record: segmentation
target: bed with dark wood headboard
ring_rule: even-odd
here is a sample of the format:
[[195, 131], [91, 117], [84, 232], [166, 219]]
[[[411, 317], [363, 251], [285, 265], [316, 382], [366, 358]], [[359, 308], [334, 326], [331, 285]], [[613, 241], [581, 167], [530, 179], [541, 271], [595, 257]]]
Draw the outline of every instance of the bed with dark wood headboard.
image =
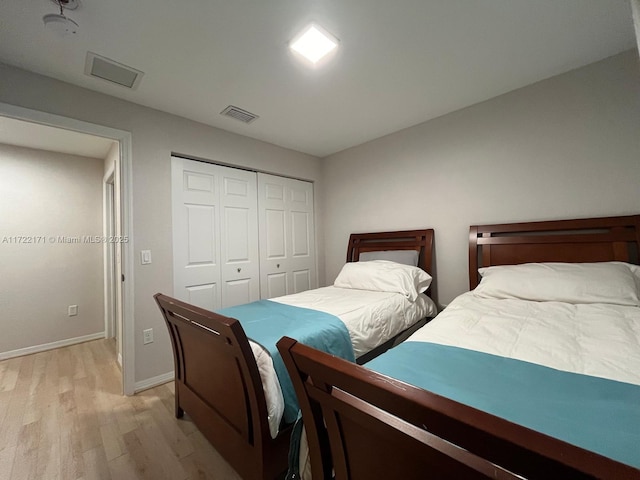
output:
[[469, 237], [469, 279], [470, 289], [474, 289], [480, 281], [478, 267], [519, 264], [534, 262], [565, 262], [572, 263], [618, 261], [639, 264], [640, 226], [640, 215], [626, 216], [503, 224], [471, 226]]
[[[475, 292], [468, 292], [455, 299], [438, 317], [415, 333], [408, 341], [373, 360], [366, 368], [341, 361], [284, 337], [278, 345], [296, 388], [308, 436], [313, 478], [330, 478], [334, 470], [336, 480], [379, 478], [425, 478], [431, 474], [436, 478], [640, 478], [640, 416], [637, 407], [640, 396], [640, 381], [636, 372], [640, 356], [638, 329], [631, 324], [640, 322], [640, 305], [575, 304], [514, 299], [488, 300], [482, 317], [470, 310]], [[615, 264], [612, 268], [631, 273], [636, 295], [640, 286], [639, 254], [640, 250], [640, 215], [602, 218], [476, 226], [470, 228], [469, 255], [469, 280], [472, 289], [479, 284], [478, 268], [538, 262], [557, 262], [575, 264], [594, 263], [609, 269], [607, 262], [625, 262], [632, 266]], [[569, 337], [570, 343], [604, 344], [602, 358], [587, 358], [587, 363], [626, 362], [634, 381], [616, 380], [590, 371], [574, 373], [539, 362], [491, 355], [438, 341], [446, 328], [473, 346], [476, 330], [488, 329], [492, 342], [500, 342], [490, 324], [521, 320], [512, 313], [519, 307], [532, 322], [537, 322], [536, 314], [550, 307], [568, 310], [565, 320], [574, 318], [577, 337]], [[493, 404], [503, 404], [517, 412], [520, 406], [557, 422], [559, 413], [579, 416], [585, 400], [591, 414], [579, 422], [569, 423], [578, 435], [591, 431], [591, 438], [566, 439], [564, 431], [557, 435], [492, 411]], [[609, 311], [618, 312], [613, 327], [633, 331], [631, 346], [619, 341], [618, 330], [609, 332], [600, 322], [594, 338], [580, 338], [583, 328]], [[543, 354], [562, 357], [562, 351], [544, 337], [533, 346]], [[567, 403], [564, 390], [571, 391], [576, 381], [579, 403]], [[464, 359], [453, 375], [440, 364]], [[457, 389], [481, 398], [480, 402], [460, 399]], [[528, 324], [519, 322], [510, 331], [517, 331]], [[553, 317], [545, 327], [553, 334]], [[517, 338], [512, 346], [532, 339]], [[529, 390], [542, 397], [526, 398]], [[559, 380], [559, 384], [546, 384], [547, 379]], [[514, 365], [524, 370], [508, 370]], [[574, 331], [563, 324], [560, 329]], [[606, 446], [611, 439], [616, 447]], [[491, 408], [477, 408], [479, 403]]]
[[[155, 298], [166, 322], [171, 338], [175, 363], [175, 414], [178, 419], [186, 412], [209, 441], [244, 479], [273, 479], [286, 470], [291, 426], [283, 426], [275, 439], [270, 434], [266, 401], [259, 369], [248, 339], [239, 321], [186, 303], [159, 293]], [[432, 263], [433, 229], [352, 234], [349, 239], [347, 262], [357, 262], [363, 252], [410, 250], [418, 252], [418, 266], [430, 274]], [[380, 345], [365, 357], [371, 358], [387, 350], [396, 342], [424, 324], [425, 318], [416, 324]]]

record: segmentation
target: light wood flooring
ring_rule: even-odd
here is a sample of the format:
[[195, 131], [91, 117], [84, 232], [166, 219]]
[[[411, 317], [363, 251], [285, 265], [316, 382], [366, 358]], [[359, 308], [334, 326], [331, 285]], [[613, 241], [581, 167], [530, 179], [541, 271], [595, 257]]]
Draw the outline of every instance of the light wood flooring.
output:
[[127, 397], [121, 395], [120, 371], [115, 362], [114, 340], [99, 340], [0, 362], [0, 480], [36, 479], [41, 480], [111, 479], [116, 480], [141, 479], [166, 479], [177, 480], [196, 479], [237, 480], [238, 476], [210, 445], [188, 418], [177, 420], [173, 414], [174, 409], [173, 382]]

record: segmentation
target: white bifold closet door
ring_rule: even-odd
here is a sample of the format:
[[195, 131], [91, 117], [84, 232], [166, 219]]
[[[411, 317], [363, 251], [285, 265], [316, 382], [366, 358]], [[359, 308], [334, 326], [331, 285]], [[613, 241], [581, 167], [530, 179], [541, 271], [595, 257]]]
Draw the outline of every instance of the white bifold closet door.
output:
[[256, 173], [172, 156], [172, 194], [174, 273], [174, 296], [195, 305], [211, 310], [254, 301], [260, 298], [260, 286], [258, 240], [257, 185]]
[[313, 183], [271, 175], [258, 173], [258, 186], [260, 261], [260, 282], [262, 298], [270, 298], [303, 291], [317, 287], [315, 256], [313, 201]]

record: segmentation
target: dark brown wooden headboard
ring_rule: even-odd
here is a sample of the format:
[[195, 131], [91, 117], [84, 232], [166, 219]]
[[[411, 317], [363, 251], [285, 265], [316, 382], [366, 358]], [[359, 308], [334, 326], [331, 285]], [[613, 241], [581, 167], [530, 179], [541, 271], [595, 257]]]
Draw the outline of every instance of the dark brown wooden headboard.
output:
[[364, 252], [396, 250], [415, 250], [419, 252], [418, 266], [428, 273], [433, 277], [432, 264], [434, 229], [425, 229], [423, 230], [416, 230], [352, 234], [350, 235], [347, 254], [347, 262], [351, 262], [358, 261], [360, 254]]
[[508, 265], [535, 262], [586, 262], [621, 261], [640, 264], [640, 215], [566, 220], [474, 226], [470, 226], [469, 249], [469, 277], [470, 289], [474, 289], [479, 282], [478, 268], [497, 265]]

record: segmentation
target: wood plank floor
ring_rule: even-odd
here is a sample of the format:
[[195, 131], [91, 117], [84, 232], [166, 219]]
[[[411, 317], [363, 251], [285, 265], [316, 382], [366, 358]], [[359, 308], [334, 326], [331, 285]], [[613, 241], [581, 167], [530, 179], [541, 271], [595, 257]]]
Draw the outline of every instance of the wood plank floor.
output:
[[115, 362], [115, 345], [113, 339], [94, 341], [0, 362], [0, 480], [43, 480], [110, 479], [117, 480], [140, 479], [162, 479], [179, 480], [194, 479], [236, 480], [240, 477], [216, 452], [188, 418], [177, 420], [173, 414], [174, 408], [173, 383], [166, 384], [129, 397], [121, 396], [120, 372]]

